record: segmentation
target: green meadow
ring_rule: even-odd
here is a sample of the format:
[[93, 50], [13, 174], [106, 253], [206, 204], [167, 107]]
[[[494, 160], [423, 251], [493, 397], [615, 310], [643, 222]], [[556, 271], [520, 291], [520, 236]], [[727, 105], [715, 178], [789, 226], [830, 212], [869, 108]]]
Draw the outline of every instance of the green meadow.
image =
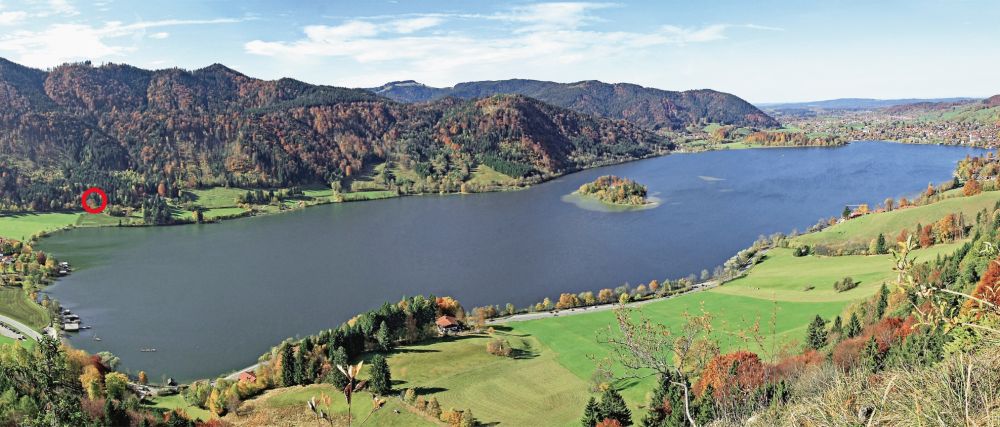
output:
[[35, 303], [19, 288], [4, 287], [0, 287], [0, 313], [15, 319], [35, 329], [40, 330], [49, 324], [47, 313], [41, 306]]
[[[570, 426], [577, 424], [584, 404], [589, 397], [597, 361], [612, 356], [609, 347], [599, 341], [603, 333], [616, 333], [614, 312], [603, 311], [496, 325], [495, 336], [506, 339], [515, 350], [515, 358], [503, 358], [487, 354], [485, 347], [490, 337], [484, 334], [450, 339], [430, 344], [404, 347], [391, 356], [390, 360], [397, 389], [414, 388], [437, 396], [443, 407], [471, 408], [480, 421], [526, 426], [543, 415], [547, 423]], [[646, 304], [639, 309], [641, 315], [677, 331], [686, 321], [686, 314], [710, 313], [713, 326], [712, 335], [723, 353], [747, 348], [766, 358], [790, 347], [794, 352], [804, 339], [807, 325], [817, 314], [830, 321], [855, 301], [872, 296], [882, 284], [893, 278], [891, 256], [793, 257], [791, 249], [769, 250], [764, 260], [743, 277], [706, 291], [691, 293]], [[616, 383], [633, 412], [633, 420], [639, 420], [656, 380], [650, 376], [639, 380], [627, 380]], [[915, 252], [918, 262], [953, 252], [962, 242], [938, 245]], [[846, 275], [861, 283], [857, 288], [844, 292], [835, 291], [832, 284]], [[749, 336], [756, 326], [764, 348]], [[614, 372], [622, 374], [622, 367], [615, 367]]]
[[967, 222], [972, 222], [976, 214], [985, 208], [991, 209], [1000, 199], [1000, 191], [991, 191], [968, 197], [953, 197], [932, 204], [877, 214], [867, 215], [831, 226], [819, 232], [802, 235], [794, 239], [794, 243], [813, 245], [820, 244], [834, 246], [853, 243], [866, 245], [880, 233], [884, 234], [889, 241], [893, 241], [902, 229], [914, 230], [917, 223], [925, 225], [935, 222], [950, 213], [963, 213], [967, 218]]
[[[793, 257], [791, 249], [777, 248], [768, 251], [765, 262], [754, 267], [751, 274], [727, 283], [711, 292], [770, 300], [797, 302], [840, 302], [851, 301], [871, 295], [886, 281], [893, 278], [891, 255], [861, 255], [826, 257], [815, 256]], [[913, 251], [917, 261], [931, 260], [938, 256], [953, 253], [963, 242], [941, 244]], [[846, 275], [859, 283], [858, 287], [844, 292], [837, 292], [833, 286], [834, 282], [842, 280]]]
[[20, 240], [27, 240], [34, 235], [43, 232], [48, 232], [76, 224], [80, 214], [78, 213], [25, 213], [23, 214], [10, 214], [0, 215], [0, 237], [5, 237]]

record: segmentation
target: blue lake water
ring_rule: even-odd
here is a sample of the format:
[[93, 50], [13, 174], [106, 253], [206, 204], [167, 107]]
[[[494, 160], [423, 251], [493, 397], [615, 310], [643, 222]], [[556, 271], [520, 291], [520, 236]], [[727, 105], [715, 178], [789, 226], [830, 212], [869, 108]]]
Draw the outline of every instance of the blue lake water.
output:
[[[806, 229], [820, 218], [838, 215], [846, 204], [878, 204], [887, 197], [913, 196], [929, 184], [949, 180], [956, 161], [983, 150], [955, 147], [864, 142], [838, 148], [800, 148], [720, 151], [668, 156], [580, 172], [521, 191], [478, 195], [426, 196], [322, 206], [286, 214], [182, 227], [79, 229], [43, 240], [42, 248], [76, 265], [79, 270], [47, 290], [94, 329], [72, 336], [73, 345], [93, 352], [107, 350], [121, 357], [125, 369], [145, 369], [154, 380], [169, 376], [183, 380], [216, 375], [255, 363], [258, 356], [288, 336], [304, 336], [338, 325], [356, 313], [411, 294], [455, 295], [466, 307], [512, 302], [520, 307], [568, 291], [575, 292], [681, 277], [715, 267], [763, 234]], [[607, 173], [623, 176], [646, 184], [660, 203], [656, 208], [618, 212], [584, 209], [562, 199], [581, 185]], [[156, 353], [141, 353], [140, 348], [157, 348]]]

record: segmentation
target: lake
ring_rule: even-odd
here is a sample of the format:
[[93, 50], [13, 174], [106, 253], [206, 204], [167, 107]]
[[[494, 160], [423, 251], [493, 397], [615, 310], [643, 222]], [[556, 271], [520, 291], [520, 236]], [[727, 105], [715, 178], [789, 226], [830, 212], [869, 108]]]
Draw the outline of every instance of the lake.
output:
[[[269, 348], [288, 336], [304, 336], [338, 325], [355, 314], [409, 294], [455, 295], [468, 310], [477, 305], [515, 303], [519, 308], [560, 294], [681, 277], [717, 266], [763, 234], [804, 230], [821, 218], [839, 215], [845, 204], [878, 204], [887, 197], [912, 196], [932, 183], [950, 180], [955, 161], [983, 150], [954, 147], [864, 142], [843, 147], [739, 150], [673, 155], [580, 172], [521, 191], [471, 195], [425, 196], [321, 206], [285, 214], [236, 220], [218, 224], [171, 227], [79, 229], [44, 239], [40, 247], [75, 265], [78, 270], [47, 290], [94, 329], [70, 336], [74, 346], [93, 352], [108, 350], [121, 357], [125, 369], [146, 371], [154, 381], [169, 376], [182, 380], [210, 377], [250, 365]], [[615, 212], [581, 208], [562, 199], [584, 183], [604, 174], [615, 174], [642, 182], [661, 203], [653, 209]], [[140, 352], [140, 348], [157, 348], [156, 353]]]

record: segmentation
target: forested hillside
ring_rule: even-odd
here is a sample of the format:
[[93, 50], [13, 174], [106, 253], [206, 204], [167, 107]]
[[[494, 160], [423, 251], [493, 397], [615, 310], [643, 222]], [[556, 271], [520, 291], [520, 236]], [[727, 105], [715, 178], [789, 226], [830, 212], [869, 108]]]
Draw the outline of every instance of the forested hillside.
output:
[[352, 176], [372, 165], [388, 162], [413, 170], [423, 185], [459, 186], [476, 166], [483, 164], [512, 177], [536, 180], [596, 164], [638, 158], [669, 149], [669, 141], [635, 125], [588, 116], [521, 96], [498, 96], [475, 100], [446, 99], [423, 105], [402, 104], [359, 90], [312, 85], [290, 79], [267, 81], [251, 78], [218, 64], [194, 71], [175, 69], [149, 71], [126, 65], [65, 64], [49, 71], [36, 70], [0, 59], [0, 210], [58, 210], [77, 206], [80, 192], [92, 184], [105, 188], [114, 203], [136, 207], [152, 195], [175, 197], [179, 189], [215, 186], [279, 187], [313, 183], [329, 184]]
[[754, 106], [737, 96], [712, 90], [668, 91], [622, 83], [610, 84], [597, 81], [584, 81], [567, 84], [535, 80], [514, 79], [510, 80], [459, 83], [451, 88], [433, 88], [412, 81], [394, 82], [369, 90], [380, 95], [402, 102], [427, 102], [449, 96], [467, 99], [481, 98], [498, 94], [520, 94], [575, 111], [609, 118], [626, 120], [648, 128], [682, 129], [690, 125], [717, 123], [751, 127], [771, 128], [779, 126], [778, 122]]

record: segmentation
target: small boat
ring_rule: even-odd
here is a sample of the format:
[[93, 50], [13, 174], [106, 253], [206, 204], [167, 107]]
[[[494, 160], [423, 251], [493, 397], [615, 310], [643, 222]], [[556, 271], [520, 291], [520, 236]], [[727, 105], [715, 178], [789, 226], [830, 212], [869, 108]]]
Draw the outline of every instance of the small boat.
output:
[[96, 341], [101, 341], [103, 340], [99, 337], [100, 336], [94, 335], [93, 339]]
[[158, 351], [154, 348], [144, 348], [140, 349], [140, 352], [154, 352]]

